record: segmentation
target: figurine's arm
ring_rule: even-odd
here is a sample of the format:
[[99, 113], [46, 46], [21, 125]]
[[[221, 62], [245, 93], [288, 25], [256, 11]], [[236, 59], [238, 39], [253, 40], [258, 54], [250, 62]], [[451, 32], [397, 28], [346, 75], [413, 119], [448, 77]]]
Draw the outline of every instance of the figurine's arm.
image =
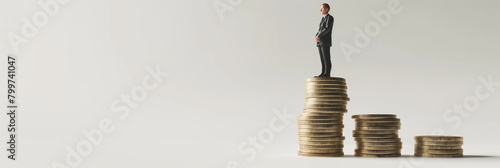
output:
[[320, 38], [326, 34], [330, 31], [332, 30], [334, 19], [332, 16], [324, 18], [326, 19], [326, 27], [325, 27], [318, 32], [316, 36]]

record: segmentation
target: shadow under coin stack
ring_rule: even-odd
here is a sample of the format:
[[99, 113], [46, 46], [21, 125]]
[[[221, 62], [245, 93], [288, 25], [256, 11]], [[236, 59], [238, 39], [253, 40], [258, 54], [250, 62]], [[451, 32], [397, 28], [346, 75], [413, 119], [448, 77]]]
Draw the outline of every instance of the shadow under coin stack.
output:
[[401, 140], [398, 135], [398, 131], [400, 128], [400, 119], [396, 115], [392, 114], [366, 114], [364, 115], [353, 115], [352, 118], [355, 119], [355, 129], [353, 132], [353, 136], [356, 142], [357, 146], [355, 150], [355, 156], [362, 157], [397, 157], [401, 156], [401, 152], [402, 144]]
[[463, 151], [462, 147], [463, 143], [463, 138], [458, 136], [416, 136], [415, 139], [416, 142], [415, 147], [415, 156], [420, 157], [443, 158], [452, 158], [463, 157]]
[[299, 139], [300, 150], [298, 154], [302, 156], [331, 157], [336, 157], [343, 156], [343, 141], [345, 138], [342, 133], [344, 127], [343, 122], [343, 114], [347, 112], [346, 105], [349, 100], [346, 90], [347, 90], [345, 79], [337, 77], [314, 77], [305, 80], [305, 97], [306, 101], [304, 106], [303, 113], [298, 117]]

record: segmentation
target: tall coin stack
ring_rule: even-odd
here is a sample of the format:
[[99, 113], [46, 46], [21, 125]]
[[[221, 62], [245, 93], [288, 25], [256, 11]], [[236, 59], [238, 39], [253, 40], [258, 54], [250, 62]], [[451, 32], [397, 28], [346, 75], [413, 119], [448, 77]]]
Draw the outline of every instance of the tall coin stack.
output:
[[314, 77], [305, 80], [305, 97], [306, 101], [304, 106], [303, 113], [298, 117], [299, 139], [300, 150], [298, 154], [301, 156], [334, 157], [343, 156], [343, 141], [345, 138], [342, 133], [344, 127], [343, 122], [343, 114], [347, 112], [346, 105], [349, 100], [346, 90], [347, 90], [345, 79], [337, 77]]
[[353, 136], [357, 144], [357, 148], [355, 150], [355, 156], [362, 157], [397, 157], [401, 156], [401, 152], [402, 144], [401, 140], [398, 135], [398, 131], [400, 128], [400, 119], [396, 115], [390, 114], [366, 114], [364, 115], [353, 115], [352, 118], [355, 119], [355, 129], [353, 132]]
[[416, 142], [415, 147], [415, 156], [420, 157], [443, 158], [450, 158], [463, 157], [463, 151], [462, 147], [463, 143], [463, 138], [458, 136], [416, 136], [415, 139]]

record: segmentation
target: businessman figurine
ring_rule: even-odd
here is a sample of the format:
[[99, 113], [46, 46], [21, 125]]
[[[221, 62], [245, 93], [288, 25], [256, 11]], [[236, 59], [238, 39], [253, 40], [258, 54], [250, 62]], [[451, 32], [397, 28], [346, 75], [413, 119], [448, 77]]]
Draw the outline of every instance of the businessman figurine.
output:
[[332, 45], [332, 31], [334, 20], [333, 16], [332, 16], [328, 13], [330, 9], [330, 7], [327, 3], [323, 3], [320, 10], [322, 15], [324, 15], [320, 23], [318, 32], [316, 33], [315, 38], [319, 52], [321, 60], [322, 67], [322, 71], [320, 75], [314, 77], [330, 77], [330, 72], [332, 67], [331, 60], [330, 52], [330, 48]]

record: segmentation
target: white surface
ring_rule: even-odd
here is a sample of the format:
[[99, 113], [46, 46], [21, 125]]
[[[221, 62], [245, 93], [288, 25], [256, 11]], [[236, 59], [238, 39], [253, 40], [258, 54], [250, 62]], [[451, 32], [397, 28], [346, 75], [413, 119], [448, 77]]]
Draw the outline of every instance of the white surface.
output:
[[[113, 120], [116, 127], [78, 166], [97, 168], [122, 167], [224, 167], [231, 159], [240, 162], [242, 167], [400, 167], [408, 157], [383, 159], [346, 157], [338, 158], [318, 158], [298, 157], [297, 126], [292, 117], [282, 131], [273, 133], [273, 139], [250, 161], [245, 160], [250, 156], [237, 151], [239, 145], [268, 127], [275, 116], [274, 109], [296, 115], [300, 114], [304, 102], [303, 95], [304, 79], [320, 73], [320, 61], [313, 37], [321, 18], [319, 11], [321, 1], [286, 1], [244, 0], [224, 14], [224, 20], [220, 20], [213, 7], [214, 0], [73, 0], [66, 5], [16, 53], [6, 37], [9, 32], [21, 33], [22, 17], [30, 18], [41, 9], [37, 4], [40, 0], [0, 0], [0, 50], [2, 59], [9, 53], [15, 53], [19, 56], [19, 95], [20, 99], [18, 160], [14, 162], [1, 155], [0, 166], [9, 168], [50, 167], [53, 162], [64, 162], [68, 153], [66, 147], [74, 147], [84, 139], [81, 130], [97, 128], [100, 120], [106, 118]], [[335, 17], [332, 53], [333, 75], [347, 78], [350, 100], [345, 118], [345, 155], [353, 155], [354, 143], [351, 132], [354, 128], [353, 114], [372, 113], [396, 113], [403, 124], [400, 133], [404, 145], [403, 154], [411, 155], [413, 151], [413, 136], [430, 134], [437, 129], [447, 134], [464, 136], [465, 156], [479, 155], [485, 157], [469, 157], [458, 159], [424, 159], [423, 163], [413, 161], [410, 167], [498, 167], [500, 152], [500, 134], [496, 133], [500, 125], [500, 87], [494, 86], [487, 98], [481, 100], [477, 109], [465, 117], [455, 112], [444, 118], [446, 110], [474, 95], [476, 88], [482, 85], [478, 78], [491, 76], [494, 82], [500, 82], [500, 58], [498, 54], [500, 22], [499, 0], [441, 0], [437, 1], [401, 0], [402, 12], [393, 16], [389, 25], [383, 28], [378, 36], [371, 38], [371, 43], [348, 61], [340, 46], [343, 42], [352, 45], [356, 27], [362, 28], [375, 19], [369, 12], [387, 9], [387, 1], [343, 1], [329, 1], [332, 6], [331, 14]], [[145, 68], [158, 66], [171, 74], [155, 90], [148, 92], [147, 98], [122, 121], [110, 108], [113, 102], [139, 85], [148, 73]], [[7, 74], [2, 60], [0, 74]], [[0, 137], [6, 137], [7, 131], [2, 127]], [[2, 116], [0, 125], [5, 126], [7, 121]], [[5, 89], [0, 89], [0, 95], [5, 95]]]

